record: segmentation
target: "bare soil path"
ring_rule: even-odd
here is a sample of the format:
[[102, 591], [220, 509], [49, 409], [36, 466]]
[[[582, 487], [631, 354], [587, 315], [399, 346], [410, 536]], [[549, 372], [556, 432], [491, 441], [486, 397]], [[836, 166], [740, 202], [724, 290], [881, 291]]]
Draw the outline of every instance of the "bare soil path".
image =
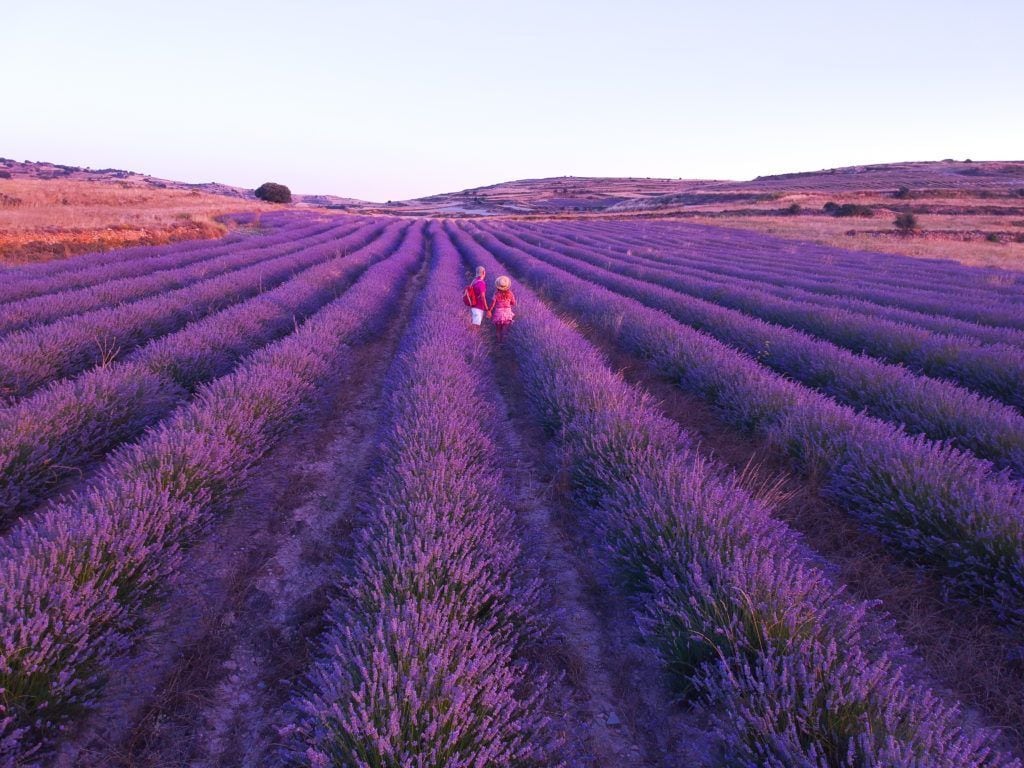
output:
[[620, 592], [596, 541], [574, 508], [550, 445], [538, 428], [531, 423], [512, 353], [490, 340], [481, 347], [489, 359], [479, 362], [479, 368], [492, 371], [491, 387], [495, 403], [492, 417], [512, 427], [498, 430], [498, 442], [511, 488], [509, 499], [522, 526], [523, 552], [548, 590], [552, 626], [538, 662], [552, 674], [565, 676], [554, 697], [560, 705], [570, 765], [633, 768], [700, 767], [710, 765], [714, 747], [704, 717], [677, 701], [666, 687], [661, 665], [653, 650], [643, 645], [628, 599]]
[[626, 379], [657, 397], [663, 412], [699, 439], [700, 450], [740, 474], [751, 493], [767, 495], [778, 516], [801, 534], [809, 547], [821, 557], [819, 564], [855, 598], [880, 601], [900, 633], [920, 657], [921, 671], [962, 703], [970, 718], [1002, 732], [1005, 750], [1024, 755], [1024, 647], [1017, 648], [997, 618], [985, 608], [947, 599], [939, 581], [893, 556], [878, 537], [860, 527], [842, 508], [823, 499], [813, 484], [793, 474], [777, 452], [761, 440], [743, 436], [717, 416], [704, 401], [679, 389], [671, 379], [657, 372], [643, 360], [622, 351], [606, 338], [580, 323], [580, 331], [603, 352]]
[[276, 742], [276, 715], [311, 662], [325, 609], [333, 593], [334, 562], [351, 546], [350, 534], [377, 441], [382, 381], [423, 281], [425, 269], [414, 277], [385, 329], [369, 342], [352, 347], [349, 361], [337, 375], [322, 385], [322, 396], [292, 433], [256, 467], [247, 489], [190, 556], [189, 572], [173, 586], [170, 598], [155, 608], [150, 632], [107, 690], [103, 702], [56, 758], [56, 768], [212, 768], [270, 765]]

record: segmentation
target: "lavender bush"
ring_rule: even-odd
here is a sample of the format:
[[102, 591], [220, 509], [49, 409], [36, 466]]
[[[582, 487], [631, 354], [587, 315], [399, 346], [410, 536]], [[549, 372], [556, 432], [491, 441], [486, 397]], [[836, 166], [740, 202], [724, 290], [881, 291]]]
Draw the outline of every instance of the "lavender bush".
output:
[[[756, 272], [787, 274], [799, 279], [817, 280], [820, 285], [838, 284], [850, 287], [853, 295], [859, 295], [860, 285], [877, 296], [879, 291], [888, 293], [886, 302], [925, 312], [940, 312], [950, 304], [950, 287], [958, 288], [958, 297], [953, 299], [955, 311], [964, 310], [963, 319], [986, 322], [976, 315], [994, 301], [1001, 304], [1019, 299], [1024, 291], [1024, 280], [1016, 273], [995, 268], [968, 267], [952, 261], [932, 261], [890, 254], [852, 251], [787, 240], [742, 230], [674, 223], [669, 227], [652, 223], [648, 225], [628, 225], [630, 237], [637, 236], [629, 244], [635, 248], [638, 240], [666, 244], [673, 248], [680, 247], [701, 260], [728, 258]], [[568, 222], [564, 232], [591, 236], [602, 232], [611, 237], [621, 236], [623, 225], [597, 222], [584, 228]], [[969, 304], [960, 304], [958, 298], [978, 302], [973, 311]], [[999, 325], [998, 318], [990, 318], [990, 324]]]
[[[733, 230], [682, 223], [672, 225], [596, 222], [593, 227], [569, 224], [558, 228], [575, 237], [615, 240], [634, 248], [661, 245], [669, 248], [661, 254], [672, 262], [692, 256], [695, 261], [713, 266], [723, 266], [729, 263], [726, 256], [735, 256], [734, 263], [749, 267], [752, 273], [771, 279], [788, 275], [820, 291], [847, 285], [858, 296], [863, 291], [887, 298], [886, 303], [899, 304], [902, 299], [933, 301], [951, 298], [948, 291], [951, 286], [961, 287], [964, 296], [987, 304], [994, 301], [1001, 304], [1020, 296], [1024, 290], [1024, 282], [1016, 273], [1002, 269], [965, 266], [953, 261], [928, 260], [885, 253], [853, 251], [778, 238], [745, 230]], [[923, 311], [941, 310], [941, 305], [922, 306]], [[959, 296], [954, 301], [959, 306]]]
[[[397, 222], [389, 226], [378, 239], [350, 253], [346, 252], [366, 237], [361, 231], [312, 248], [329, 260], [308, 268], [282, 285], [147, 344], [121, 362], [89, 371], [74, 379], [58, 382], [0, 412], [0, 523], [36, 503], [50, 489], [80, 471], [82, 467], [162, 418], [201, 384], [229, 372], [244, 354], [291, 331], [297, 324], [352, 282], [367, 266], [395, 249], [401, 237], [403, 226]], [[307, 251], [300, 251], [296, 258], [308, 259]], [[330, 257], [339, 251], [348, 255]]]
[[[802, 550], [795, 536], [741, 489], [733, 477], [723, 475], [688, 448], [688, 438], [607, 367], [599, 354], [520, 286], [518, 293], [528, 305], [510, 339], [528, 396], [559, 447], [583, 501], [581, 513], [591, 515], [639, 595], [641, 625], [660, 648], [668, 668], [718, 715], [727, 765], [816, 766], [843, 768], [866, 766], [1016, 766], [1020, 763], [990, 748], [990, 735], [967, 728], [957, 707], [944, 705], [924, 686], [907, 682], [901, 661], [906, 651], [884, 622], [870, 616], [866, 606], [837, 596], [837, 589]], [[469, 262], [500, 270], [490, 253], [452, 225], [448, 230]]]
[[[853, 282], [820, 283], [815, 279], [803, 277], [808, 273], [789, 271], [769, 272], [770, 267], [754, 264], [735, 265], [729, 252], [710, 254], [696, 247], [662, 245], [663, 241], [644, 240], [642, 234], [632, 237], [625, 231], [618, 237], [608, 239], [578, 235], [569, 236], [555, 229], [518, 226], [511, 227], [517, 236], [535, 245], [545, 245], [566, 254], [571, 252], [562, 246], [589, 250], [604, 257], [602, 265], [610, 267], [620, 261], [656, 272], [663, 269], [671, 276], [680, 275], [714, 284], [758, 289], [776, 296], [818, 306], [848, 310], [856, 314], [885, 319], [945, 334], [966, 336], [987, 344], [1006, 344], [1024, 348], [1024, 330], [981, 324], [939, 314], [906, 309], [888, 304], [915, 294], [920, 289], [908, 288], [895, 295], [889, 290], [865, 289]], [[968, 302], [957, 293], [951, 296], [952, 285], [946, 287], [946, 304]], [[991, 297], [974, 298], [974, 304], [991, 302]]]
[[750, 355], [766, 366], [791, 377], [843, 403], [863, 409], [884, 420], [903, 426], [908, 432], [951, 443], [1024, 478], [1024, 418], [1017, 409], [996, 402], [946, 381], [919, 376], [900, 366], [888, 365], [868, 356], [856, 354], [799, 331], [768, 323], [728, 308], [638, 279], [645, 272], [620, 265], [602, 269], [602, 258], [580, 248], [566, 249], [572, 258], [549, 248], [530, 244], [506, 233], [499, 226], [488, 230], [504, 244], [519, 249], [578, 276], [657, 309]]
[[902, 364], [930, 376], [951, 379], [979, 392], [1017, 407], [1024, 407], [1024, 350], [1004, 344], [986, 345], [967, 337], [938, 334], [902, 323], [861, 315], [850, 311], [816, 306], [773, 296], [763, 289], [738, 287], [726, 282], [711, 282], [661, 270], [641, 269], [617, 264], [616, 269], [626, 274], [640, 274], [657, 284], [751, 314], [768, 321], [800, 329], [857, 352], [864, 352], [888, 361]]
[[429, 281], [386, 381], [388, 420], [381, 456], [352, 573], [338, 577], [345, 584], [342, 596], [331, 608], [319, 660], [304, 684], [305, 693], [294, 704], [299, 716], [291, 728], [287, 762], [298, 765], [384, 767], [552, 766], [554, 747], [547, 719], [540, 712], [545, 681], [516, 659], [516, 649], [535, 634], [533, 586], [522, 576], [511, 514], [501, 501], [502, 478], [496, 467], [493, 442], [478, 420], [465, 417], [485, 410], [473, 362], [474, 345], [451, 297], [459, 295], [458, 256], [438, 229], [433, 230], [434, 262]]
[[[582, 501], [580, 514], [591, 515], [639, 596], [641, 625], [660, 649], [671, 672], [718, 715], [726, 765], [814, 766], [851, 768], [862, 766], [1019, 766], [1018, 762], [989, 748], [990, 735], [967, 728], [957, 708], [946, 706], [923, 685], [907, 683], [900, 661], [906, 651], [885, 623], [870, 615], [866, 604], [845, 600], [801, 548], [795, 535], [739, 487], [735, 477], [721, 474], [690, 449], [686, 435], [652, 408], [650, 401], [609, 370], [598, 352], [520, 287], [518, 292], [529, 304], [510, 339], [526, 391], [558, 445]], [[499, 270], [493, 257], [454, 226], [453, 237], [469, 261]]]
[[179, 267], [205, 259], [222, 255], [240, 247], [270, 247], [307, 236], [325, 225], [322, 221], [305, 216], [294, 216], [270, 222], [265, 217], [258, 235], [236, 232], [217, 240], [182, 241], [162, 246], [140, 246], [82, 255], [71, 258], [2, 269], [3, 283], [0, 287], [0, 301], [15, 301], [45, 294], [88, 287], [106, 281]]
[[[0, 398], [14, 399], [24, 397], [50, 381], [77, 373], [97, 364], [109, 364], [149, 339], [178, 329], [190, 322], [284, 282], [297, 271], [326, 258], [322, 252], [305, 249], [302, 242], [282, 246], [277, 256], [248, 267], [180, 289], [122, 306], [100, 309], [8, 335], [0, 341]], [[362, 228], [364, 245], [383, 225], [376, 224]], [[330, 234], [323, 234], [324, 241], [330, 241]]]
[[236, 371], [199, 390], [193, 402], [134, 444], [114, 453], [88, 489], [17, 525], [0, 546], [0, 744], [5, 746], [0, 761], [29, 752], [53, 737], [61, 724], [93, 700], [114, 660], [129, 647], [142, 619], [141, 608], [159, 594], [180, 571], [186, 547], [197, 539], [244, 482], [257, 460], [284, 435], [323, 380], [347, 360], [347, 345], [377, 331], [422, 256], [422, 225], [412, 225], [395, 255], [373, 267], [339, 299], [328, 305], [286, 338], [255, 353]]
[[771, 372], [751, 358], [655, 310], [542, 263], [481, 231], [476, 235], [518, 273], [546, 292], [558, 303], [674, 379], [678, 385], [705, 398], [732, 424], [746, 431], [759, 433], [781, 448], [799, 470], [821, 481], [821, 491], [879, 533], [889, 545], [914, 561], [934, 567], [957, 593], [979, 597], [1015, 625], [1024, 620], [1024, 486], [992, 471], [989, 465], [950, 447], [907, 435], [901, 428], [858, 413]]
[[[63, 317], [80, 314], [95, 309], [132, 302], [152, 295], [188, 286], [240, 268], [256, 264], [276, 254], [275, 248], [266, 248], [258, 238], [253, 244], [257, 247], [237, 247], [217, 256], [209, 255], [196, 263], [103, 282], [88, 287], [61, 291], [52, 291], [40, 296], [5, 303], [0, 308], [0, 334], [54, 321]], [[312, 229], [302, 240], [312, 245], [322, 238], [334, 239], [357, 227], [351, 223], [347, 223], [341, 227], [322, 225]], [[292, 247], [293, 241], [285, 247]]]

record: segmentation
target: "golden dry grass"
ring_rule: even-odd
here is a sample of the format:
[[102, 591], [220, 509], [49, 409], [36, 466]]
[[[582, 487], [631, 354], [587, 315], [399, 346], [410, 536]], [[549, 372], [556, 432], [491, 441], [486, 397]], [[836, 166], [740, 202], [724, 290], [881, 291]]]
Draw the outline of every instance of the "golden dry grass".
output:
[[136, 185], [72, 180], [0, 179], [0, 266], [58, 258], [82, 252], [143, 244], [159, 244], [176, 240], [218, 237], [227, 230], [215, 217], [234, 212], [270, 209], [269, 204], [188, 190], [151, 188]]

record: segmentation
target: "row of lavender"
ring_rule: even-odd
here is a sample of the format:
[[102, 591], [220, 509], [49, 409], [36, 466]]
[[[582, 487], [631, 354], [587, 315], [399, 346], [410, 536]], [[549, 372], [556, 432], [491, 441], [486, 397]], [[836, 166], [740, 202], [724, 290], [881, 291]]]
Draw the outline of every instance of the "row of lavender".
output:
[[869, 417], [772, 372], [748, 356], [656, 310], [546, 264], [478, 229], [474, 235], [519, 275], [594, 328], [671, 377], [677, 384], [709, 401], [733, 425], [766, 438], [806, 474], [819, 479], [821, 492], [881, 534], [888, 544], [916, 562], [935, 568], [958, 593], [977, 596], [1015, 624], [1024, 620], [1024, 487], [993, 472], [988, 464], [949, 446], [906, 434], [900, 427]]
[[[562, 454], [581, 502], [582, 525], [597, 525], [629, 585], [638, 593], [640, 625], [659, 647], [667, 669], [714, 712], [727, 764], [771, 766], [922, 766], [968, 768], [972, 766], [1019, 766], [1019, 762], [992, 749], [989, 735], [968, 730], [958, 709], [943, 703], [923, 685], [908, 682], [900, 661], [905, 648], [865, 606], [836, 597], [837, 589], [802, 550], [794, 534], [772, 517], [767, 509], [688, 447], [688, 438], [644, 397], [609, 370], [601, 355], [520, 286], [522, 311], [511, 341], [528, 397]], [[452, 237], [470, 263], [500, 270], [490, 252], [464, 232], [451, 228]], [[571, 294], [582, 294], [587, 288], [573, 284]], [[531, 283], [543, 271], [530, 269]]]
[[[261, 253], [258, 263], [166, 293], [120, 306], [112, 306], [61, 319], [49, 324], [12, 333], [0, 340], [0, 399], [11, 401], [25, 396], [53, 380], [76, 374], [96, 364], [108, 364], [151, 338], [174, 331], [195, 320], [282, 283], [299, 270], [314, 264], [322, 256], [306, 246], [318, 243], [330, 243], [337, 233], [327, 231], [311, 240], [288, 242]], [[377, 231], [372, 224], [360, 229], [368, 240]], [[341, 231], [348, 231], [349, 225], [343, 224]]]
[[[736, 258], [754, 267], [787, 269], [804, 277], [814, 276], [820, 283], [836, 282], [840, 284], [862, 283], [878, 289], [917, 290], [939, 294], [952, 285], [979, 297], [1019, 298], [1024, 291], [1024, 278], [1018, 273], [992, 268], [968, 267], [949, 260], [927, 260], [888, 254], [846, 250], [803, 242], [799, 243], [746, 230], [734, 230], [675, 222], [671, 224], [654, 223], [639, 225], [639, 231], [630, 231], [642, 241], [649, 233], [681, 245], [682, 249], [698, 252], [734, 254]], [[622, 231], [623, 224], [596, 222], [593, 227], [568, 224], [570, 230], [593, 233]], [[628, 231], [638, 225], [624, 225]]]
[[[967, 336], [981, 342], [1024, 347], [1024, 330], [982, 324], [935, 313], [950, 304], [950, 288], [946, 285], [944, 297], [936, 297], [937, 308], [928, 312], [918, 311], [895, 306], [909, 295], [920, 294], [920, 287], [906, 288], [894, 293], [887, 285], [882, 290], [861, 288], [861, 282], [830, 282], [824, 286], [816, 276], [807, 277], [807, 267], [798, 271], [775, 269], [770, 265], [739, 259], [729, 252], [690, 247], [675, 241], [650, 237], [638, 231], [635, 240], [625, 228], [604, 235], [571, 233], [550, 227], [524, 227], [516, 231], [542, 236], [551, 246], [582, 246], [595, 249], [610, 257], [629, 257], [630, 263], [651, 267], [669, 268], [672, 273], [767, 292], [774, 296], [888, 320], [944, 334]], [[991, 300], [979, 297], [974, 304]]]
[[[309, 241], [325, 233], [332, 235], [338, 224], [315, 223], [302, 228], [290, 230], [286, 235], [273, 238], [251, 238], [246, 242], [235, 244], [223, 253], [215, 255], [209, 250], [197, 259], [195, 252], [186, 252], [184, 264], [172, 264], [163, 269], [148, 270], [142, 274], [103, 281], [87, 287], [48, 291], [43, 295], [5, 302], [0, 307], [0, 334], [54, 321], [63, 317], [80, 314], [95, 309], [138, 300], [154, 294], [174, 290], [275, 256], [274, 246], [291, 246], [294, 242]], [[355, 223], [345, 222], [344, 229], [355, 228]]]
[[433, 270], [387, 379], [388, 424], [382, 436], [379, 471], [369, 491], [373, 501], [363, 522], [351, 571], [337, 576], [344, 595], [329, 609], [319, 660], [305, 681], [304, 694], [294, 702], [287, 762], [307, 766], [554, 766], [547, 718], [540, 712], [545, 682], [517, 659], [517, 651], [537, 631], [531, 585], [521, 572], [512, 515], [502, 502], [502, 477], [496, 466], [492, 437], [474, 415], [486, 411], [473, 358], [480, 355], [451, 299], [459, 294], [458, 256], [435, 228]]
[[245, 354], [291, 331], [301, 321], [349, 285], [366, 267], [394, 250], [405, 226], [395, 221], [374, 240], [361, 247], [368, 234], [362, 230], [299, 252], [295, 258], [319, 257], [315, 264], [279, 286], [189, 325], [175, 333], [151, 341], [124, 360], [88, 371], [76, 378], [58, 382], [0, 412], [0, 524], [38, 502], [46, 493], [125, 440], [132, 439], [187, 399], [199, 385], [228, 373]]
[[309, 217], [289, 214], [263, 215], [258, 221], [245, 220], [248, 229], [231, 233], [220, 239], [199, 241], [186, 240], [163, 246], [140, 246], [82, 255], [71, 258], [0, 269], [0, 301], [13, 301], [54, 292], [86, 287], [109, 280], [171, 268], [226, 253], [240, 245], [245, 245], [254, 235], [281, 243], [290, 233], [309, 225]]
[[845, 293], [842, 289], [863, 290], [868, 292], [867, 299], [876, 292], [897, 301], [907, 298], [924, 300], [947, 299], [949, 286], [956, 286], [965, 296], [984, 302], [1002, 302], [1020, 298], [1024, 293], [1024, 285], [1018, 273], [1003, 270], [961, 266], [953, 262], [942, 262], [956, 269], [955, 274], [929, 276], [927, 272], [933, 262], [915, 258], [828, 249], [817, 254], [813, 244], [783, 240], [760, 234], [697, 226], [698, 236], [690, 236], [693, 230], [686, 225], [668, 227], [656, 224], [631, 231], [633, 227], [597, 222], [594, 227], [582, 231], [585, 235], [621, 239], [624, 233], [632, 246], [659, 243], [672, 249], [662, 254], [669, 258], [674, 253], [691, 253], [700, 260], [723, 266], [733, 263], [778, 277], [793, 277], [818, 290]]
[[[817, 306], [773, 296], [762, 289], [734, 285], [731, 281], [712, 281], [653, 266], [631, 266], [624, 260], [615, 260], [617, 268], [629, 274], [642, 275], [647, 279], [688, 294], [743, 311], [769, 321], [800, 329], [857, 352], [864, 352], [891, 362], [902, 364], [930, 376], [949, 379], [1011, 405], [1024, 408], [1024, 350], [1005, 344], [985, 344], [969, 337], [939, 334], [904, 324], [833, 308]], [[1013, 311], [1024, 325], [1024, 316], [1018, 304]]]
[[198, 538], [245, 480], [254, 463], [283, 436], [328, 377], [348, 360], [347, 344], [376, 332], [422, 259], [422, 226], [409, 227], [395, 255], [374, 266], [342, 296], [315, 314], [291, 335], [250, 355], [234, 372], [199, 390], [193, 401], [138, 441], [113, 453], [95, 480], [82, 492], [17, 525], [0, 545], [0, 764], [7, 765], [45, 744], [67, 718], [86, 707], [101, 687], [112, 662], [132, 644], [144, 615], [141, 609], [179, 576], [185, 549]]
[[797, 380], [837, 400], [903, 427], [909, 432], [953, 444], [1014, 473], [1019, 478], [1024, 477], [1024, 417], [1017, 409], [994, 401], [948, 381], [928, 378], [867, 356], [857, 354], [800, 331], [772, 324], [710, 301], [664, 287], [644, 279], [650, 271], [611, 259], [587, 248], [559, 246], [529, 234], [515, 235], [505, 227], [495, 226], [487, 229], [508, 246], [518, 248], [548, 263], [653, 307], [750, 355], [764, 365]]

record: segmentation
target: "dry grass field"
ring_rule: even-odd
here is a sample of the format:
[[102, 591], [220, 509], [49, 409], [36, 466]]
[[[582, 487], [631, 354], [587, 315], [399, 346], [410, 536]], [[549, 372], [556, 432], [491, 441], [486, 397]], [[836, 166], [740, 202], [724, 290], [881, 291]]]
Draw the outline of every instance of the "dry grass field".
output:
[[217, 219], [222, 215], [239, 211], [271, 209], [269, 204], [190, 190], [150, 188], [123, 183], [76, 180], [14, 178], [0, 180], [0, 267], [59, 258], [79, 253], [134, 245], [159, 244], [180, 240], [219, 237], [227, 230]]

